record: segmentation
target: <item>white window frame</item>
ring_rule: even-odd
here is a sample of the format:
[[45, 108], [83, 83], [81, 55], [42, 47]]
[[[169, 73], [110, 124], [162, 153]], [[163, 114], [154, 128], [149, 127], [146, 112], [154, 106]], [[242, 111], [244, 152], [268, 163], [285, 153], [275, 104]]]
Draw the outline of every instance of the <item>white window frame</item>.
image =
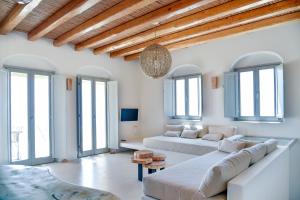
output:
[[[176, 119], [195, 120], [201, 120], [202, 118], [202, 96], [203, 92], [202, 85], [203, 87], [202, 80], [202, 74], [194, 74], [190, 75], [186, 75], [173, 77], [172, 78], [174, 81], [174, 97], [173, 95], [174, 101], [174, 116], [171, 118]], [[200, 81], [201, 85], [198, 84], [198, 93], [198, 111], [199, 115], [197, 116], [191, 116], [189, 113], [189, 79], [191, 79], [192, 78], [196, 78], [200, 79]], [[176, 81], [179, 80], [184, 80], [185, 82], [185, 115], [177, 115], [176, 107], [177, 103], [176, 94]]]
[[[278, 76], [276, 70], [276, 66], [278, 66], [278, 64], [269, 64], [267, 65], [262, 65], [236, 69], [235, 70], [238, 74], [238, 91], [240, 91], [240, 73], [245, 72], [253, 71], [253, 75], [254, 93], [254, 116], [241, 116], [241, 99], [240, 92], [238, 92], [238, 117], [235, 118], [235, 121], [251, 121], [272, 122], [281, 122], [285, 119], [281, 118], [278, 118], [276, 115], [278, 108]], [[274, 97], [274, 116], [260, 116], [260, 92], [259, 85], [260, 81], [259, 76], [259, 72], [260, 70], [264, 70], [266, 69], [274, 69], [274, 92], [275, 90]]]
[[[77, 76], [77, 157], [80, 158], [82, 157], [95, 155], [108, 152], [108, 118], [107, 114], [108, 104], [107, 84], [109, 81], [108, 79], [90, 76], [84, 76], [80, 75], [82, 76]], [[91, 115], [92, 123], [92, 150], [83, 151], [82, 146], [83, 146], [82, 141], [83, 143], [82, 136], [83, 138], [82, 123], [82, 80], [86, 80], [91, 81], [91, 87], [92, 111]], [[106, 87], [105, 91], [106, 99], [106, 142], [107, 146], [104, 148], [97, 148], [96, 141], [96, 96], [95, 85], [97, 81], [105, 83]]]
[[[4, 67], [8, 72], [8, 103], [10, 104], [11, 98], [11, 73], [17, 72], [18, 73], [26, 73], [28, 76], [28, 87], [27, 85], [28, 91], [27, 97], [28, 99], [28, 141], [29, 146], [28, 149], [28, 159], [19, 161], [12, 161], [11, 156], [11, 150], [12, 152], [11, 145], [11, 106], [9, 104], [8, 113], [8, 136], [9, 140], [8, 144], [9, 150], [9, 162], [13, 164], [34, 165], [49, 163], [54, 162], [54, 142], [53, 113], [54, 100], [53, 99], [53, 75], [56, 73], [53, 71], [49, 71], [36, 69], [24, 68], [15, 66], [5, 65]], [[49, 148], [50, 155], [47, 157], [35, 158], [35, 142], [34, 138], [35, 136], [34, 125], [35, 121], [34, 112], [34, 92], [33, 94], [34, 88], [34, 75], [43, 75], [49, 77], [49, 139], [50, 145], [49, 143]]]

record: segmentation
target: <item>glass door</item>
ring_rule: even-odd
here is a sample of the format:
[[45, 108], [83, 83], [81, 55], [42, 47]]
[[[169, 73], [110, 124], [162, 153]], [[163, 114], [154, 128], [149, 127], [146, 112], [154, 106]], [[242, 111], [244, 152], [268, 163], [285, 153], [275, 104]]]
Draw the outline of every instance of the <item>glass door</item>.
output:
[[28, 72], [20, 70], [21, 71], [11, 71], [9, 74], [10, 85], [10, 159], [11, 163], [18, 164], [35, 165], [53, 161], [51, 154], [51, 110], [51, 78], [49, 74], [46, 74], [34, 72]]
[[107, 140], [106, 99], [106, 81], [101, 80], [101, 79], [85, 77], [78, 77], [77, 82], [77, 94], [78, 128], [78, 157], [93, 155], [107, 151]]
[[29, 120], [28, 115], [29, 106], [28, 97], [28, 74], [26, 73], [11, 72], [10, 75], [10, 115], [11, 119], [10, 136], [10, 148], [11, 146], [10, 158], [11, 162], [28, 161], [29, 157], [29, 129], [28, 124]]
[[107, 114], [106, 107], [106, 82], [99, 81], [95, 81], [95, 130], [96, 135], [95, 138], [96, 145], [95, 143], [96, 149], [96, 153], [101, 153], [102, 150], [107, 148], [107, 128], [106, 123], [107, 125], [106, 117], [107, 119], [106, 112]]

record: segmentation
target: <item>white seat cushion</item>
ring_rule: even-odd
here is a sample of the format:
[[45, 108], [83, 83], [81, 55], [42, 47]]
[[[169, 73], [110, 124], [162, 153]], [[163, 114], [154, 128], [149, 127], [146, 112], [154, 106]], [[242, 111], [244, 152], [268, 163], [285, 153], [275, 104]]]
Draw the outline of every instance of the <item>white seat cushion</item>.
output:
[[232, 126], [223, 126], [212, 125], [208, 126], [208, 133], [214, 134], [215, 133], [219, 133], [223, 134], [225, 138], [230, 137], [236, 134], [237, 130], [237, 128]]
[[143, 187], [145, 195], [158, 199], [163, 200], [191, 200], [195, 199], [200, 200], [204, 199], [199, 192], [199, 187], [202, 180], [207, 170], [213, 165], [220, 160], [221, 160], [229, 154], [217, 151], [215, 151], [208, 154], [189, 160], [174, 166], [158, 172], [143, 178]]

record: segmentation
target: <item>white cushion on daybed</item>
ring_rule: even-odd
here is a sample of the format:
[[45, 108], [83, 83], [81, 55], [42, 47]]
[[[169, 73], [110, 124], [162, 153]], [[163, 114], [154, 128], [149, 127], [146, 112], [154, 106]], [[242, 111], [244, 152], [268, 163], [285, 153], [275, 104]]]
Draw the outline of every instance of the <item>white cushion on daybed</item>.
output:
[[171, 131], [169, 130], [165, 132], [164, 135], [164, 136], [171, 137], [178, 137], [182, 134], [181, 133], [180, 131]]
[[234, 152], [240, 151], [242, 149], [246, 147], [246, 142], [230, 140], [230, 139], [225, 138], [225, 139], [219, 142], [219, 145], [218, 150], [221, 151], [229, 153]]
[[[156, 199], [167, 200], [203, 200], [208, 198], [203, 198], [199, 191], [199, 186], [208, 169], [216, 163], [226, 157], [229, 154], [227, 153], [216, 151], [210, 153], [184, 162], [174, 166], [158, 172], [143, 178], [143, 184], [144, 194], [148, 196], [152, 197]], [[220, 194], [212, 199], [226, 200], [226, 194]]]
[[257, 144], [251, 147], [244, 149], [242, 150], [248, 153], [251, 157], [251, 161], [250, 164], [253, 164], [257, 162], [262, 159], [263, 159], [267, 152], [267, 146], [263, 143], [259, 143], [261, 144]]
[[203, 140], [199, 138], [195, 139], [190, 139], [178, 137], [154, 136], [156, 137], [152, 137], [146, 138], [143, 141], [144, 146], [148, 148], [160, 149], [165, 150], [184, 153], [188, 154], [201, 155], [217, 150], [218, 146], [218, 142], [212, 141]]
[[249, 167], [251, 157], [247, 152], [241, 151], [237, 153], [233, 153], [228, 156], [223, 160], [212, 166], [207, 172], [205, 176], [204, 176], [199, 189], [201, 194], [205, 197], [211, 197], [216, 195], [226, 190], [228, 181], [229, 181], [234, 177], [236, 176]]
[[184, 129], [181, 135], [180, 136], [180, 137], [185, 138], [192, 139], [196, 139], [198, 136], [200, 131], [198, 130]]
[[208, 133], [211, 134], [219, 133], [223, 134], [225, 138], [230, 137], [236, 134], [237, 130], [237, 128], [233, 126], [227, 126], [213, 125], [209, 125], [208, 128]]

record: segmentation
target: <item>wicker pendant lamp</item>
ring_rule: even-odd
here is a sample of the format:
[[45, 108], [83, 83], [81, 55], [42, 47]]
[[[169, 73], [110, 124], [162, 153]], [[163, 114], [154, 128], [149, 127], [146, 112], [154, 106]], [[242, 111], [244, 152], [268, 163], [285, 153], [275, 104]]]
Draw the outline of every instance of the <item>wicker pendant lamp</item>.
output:
[[19, 4], [27, 4], [31, 2], [33, 0], [13, 0]]
[[144, 49], [140, 56], [140, 61], [141, 67], [143, 71], [146, 75], [155, 79], [162, 77], [167, 74], [170, 68], [171, 68], [172, 60], [170, 53], [167, 48], [158, 44], [152, 44]]

